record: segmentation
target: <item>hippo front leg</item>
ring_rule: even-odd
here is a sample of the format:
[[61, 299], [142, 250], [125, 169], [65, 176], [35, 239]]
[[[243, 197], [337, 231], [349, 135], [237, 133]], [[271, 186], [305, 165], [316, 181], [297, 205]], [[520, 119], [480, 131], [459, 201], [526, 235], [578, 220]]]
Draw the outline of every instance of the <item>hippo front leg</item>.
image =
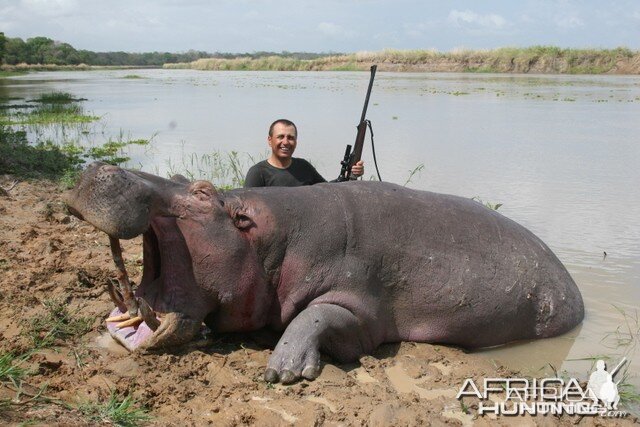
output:
[[308, 307], [295, 317], [286, 329], [269, 360], [264, 378], [268, 382], [276, 382], [280, 381], [284, 384], [289, 384], [303, 377], [307, 379], [314, 379], [320, 374], [320, 349], [334, 358], [342, 362], [353, 361], [363, 354], [374, 349], [363, 328], [362, 322], [351, 312], [343, 307], [331, 304], [317, 304]]

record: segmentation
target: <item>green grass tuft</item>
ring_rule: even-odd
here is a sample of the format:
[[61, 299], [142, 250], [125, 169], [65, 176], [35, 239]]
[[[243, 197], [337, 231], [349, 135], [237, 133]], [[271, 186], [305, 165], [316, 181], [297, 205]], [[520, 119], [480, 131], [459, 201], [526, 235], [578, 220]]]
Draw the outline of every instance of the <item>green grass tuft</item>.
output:
[[20, 178], [43, 178], [56, 179], [67, 171], [77, 168], [80, 160], [65, 152], [65, 148], [47, 141], [29, 145], [25, 131], [15, 131], [7, 127], [0, 125], [0, 173], [13, 175]]
[[244, 178], [249, 167], [256, 162], [254, 157], [247, 153], [213, 151], [213, 152], [201, 155], [194, 154], [188, 155], [182, 153], [180, 163], [168, 163], [168, 176], [180, 174], [191, 180], [203, 179], [211, 182], [218, 188], [225, 190], [242, 187], [244, 183]]
[[12, 353], [0, 353], [0, 382], [5, 382], [9, 381], [17, 387], [22, 380], [28, 373], [27, 369], [20, 366], [30, 355], [26, 355], [16, 356]]
[[414, 169], [409, 171], [409, 175], [404, 184], [402, 185], [406, 187], [409, 183], [411, 183], [413, 178], [418, 174], [419, 175], [423, 170], [425, 166], [424, 164], [417, 165]]
[[33, 100], [33, 102], [44, 103], [69, 103], [74, 102], [79, 100], [74, 98], [72, 94], [65, 92], [49, 92], [51, 93], [42, 94], [37, 98]]
[[607, 333], [601, 341], [609, 348], [616, 349], [623, 347], [635, 347], [640, 341], [640, 317], [637, 309], [630, 313], [629, 313], [620, 307], [613, 305], [614, 309], [622, 316], [623, 323], [617, 327], [614, 331]]
[[89, 422], [99, 424], [111, 424], [125, 427], [136, 426], [152, 420], [145, 409], [137, 407], [137, 403], [130, 395], [123, 398], [119, 397], [115, 392], [112, 392], [108, 400], [102, 403], [94, 402], [83, 402], [78, 405], [78, 409], [86, 418]]
[[0, 70], [0, 78], [4, 78], [9, 77], [19, 76], [27, 74], [27, 71], [16, 71]]
[[129, 161], [128, 147], [132, 145], [145, 146], [150, 144], [151, 139], [127, 139], [122, 133], [116, 138], [111, 138], [102, 145], [87, 147], [73, 141], [66, 141], [38, 140], [33, 144], [28, 141], [26, 132], [22, 130], [17, 131], [8, 126], [0, 125], [0, 174], [10, 174], [22, 179], [41, 178], [59, 180], [63, 188], [69, 188], [73, 186], [81, 171], [82, 165], [87, 161], [101, 161], [116, 165]]
[[11, 113], [8, 108], [4, 109], [0, 115], [0, 126], [5, 125], [40, 125], [63, 124], [87, 123], [100, 119], [98, 117], [85, 114], [83, 109], [79, 103], [82, 99], [75, 98], [70, 93], [62, 92], [51, 92], [40, 96], [32, 101], [40, 105], [28, 111], [26, 110], [16, 111], [15, 107]]
[[43, 301], [45, 309], [45, 314], [32, 319], [28, 321], [27, 334], [36, 348], [51, 347], [61, 341], [69, 339], [74, 340], [78, 338], [91, 330], [94, 319], [89, 317], [83, 317], [79, 316], [79, 310], [71, 312], [68, 308], [68, 304], [61, 300], [52, 299]]
[[485, 202], [478, 196], [475, 196], [471, 199], [481, 204], [487, 208], [491, 210], [495, 210], [496, 211], [501, 207], [503, 206], [503, 203], [499, 203]]

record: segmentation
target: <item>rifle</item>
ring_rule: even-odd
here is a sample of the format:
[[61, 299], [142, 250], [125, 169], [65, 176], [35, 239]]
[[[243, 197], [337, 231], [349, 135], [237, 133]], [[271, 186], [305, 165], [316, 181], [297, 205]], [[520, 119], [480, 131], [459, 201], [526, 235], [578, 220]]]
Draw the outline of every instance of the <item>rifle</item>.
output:
[[341, 182], [358, 179], [351, 174], [351, 167], [361, 159], [362, 152], [367, 126], [371, 128], [370, 121], [366, 119], [366, 113], [372, 88], [377, 67], [377, 65], [372, 65], [370, 69], [371, 75], [360, 121], [357, 127], [357, 134], [353, 150], [351, 151], [352, 147], [349, 143], [346, 148], [343, 160], [340, 162], [342, 166], [337, 181]]

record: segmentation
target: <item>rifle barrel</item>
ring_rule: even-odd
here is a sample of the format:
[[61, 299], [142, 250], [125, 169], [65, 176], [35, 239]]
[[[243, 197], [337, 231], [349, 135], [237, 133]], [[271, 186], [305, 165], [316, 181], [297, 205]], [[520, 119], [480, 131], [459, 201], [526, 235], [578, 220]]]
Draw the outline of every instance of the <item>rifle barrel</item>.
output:
[[373, 84], [375, 75], [377, 69], [377, 65], [372, 65], [370, 69], [371, 75], [365, 100], [360, 122], [361, 123], [365, 120], [370, 96], [372, 89]]

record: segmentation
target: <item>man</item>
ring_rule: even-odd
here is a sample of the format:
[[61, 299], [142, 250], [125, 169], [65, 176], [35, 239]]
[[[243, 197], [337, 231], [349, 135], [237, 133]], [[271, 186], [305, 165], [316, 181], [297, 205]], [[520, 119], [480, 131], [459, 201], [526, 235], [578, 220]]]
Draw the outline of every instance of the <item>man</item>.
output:
[[[312, 185], [318, 183], [327, 182], [310, 163], [303, 159], [292, 157], [297, 144], [297, 129], [294, 123], [285, 119], [279, 119], [271, 124], [267, 140], [272, 152], [269, 158], [254, 165], [249, 170], [245, 179], [244, 187], [285, 186], [293, 186]], [[359, 161], [352, 168], [352, 175], [361, 177], [364, 173], [364, 161]]]

